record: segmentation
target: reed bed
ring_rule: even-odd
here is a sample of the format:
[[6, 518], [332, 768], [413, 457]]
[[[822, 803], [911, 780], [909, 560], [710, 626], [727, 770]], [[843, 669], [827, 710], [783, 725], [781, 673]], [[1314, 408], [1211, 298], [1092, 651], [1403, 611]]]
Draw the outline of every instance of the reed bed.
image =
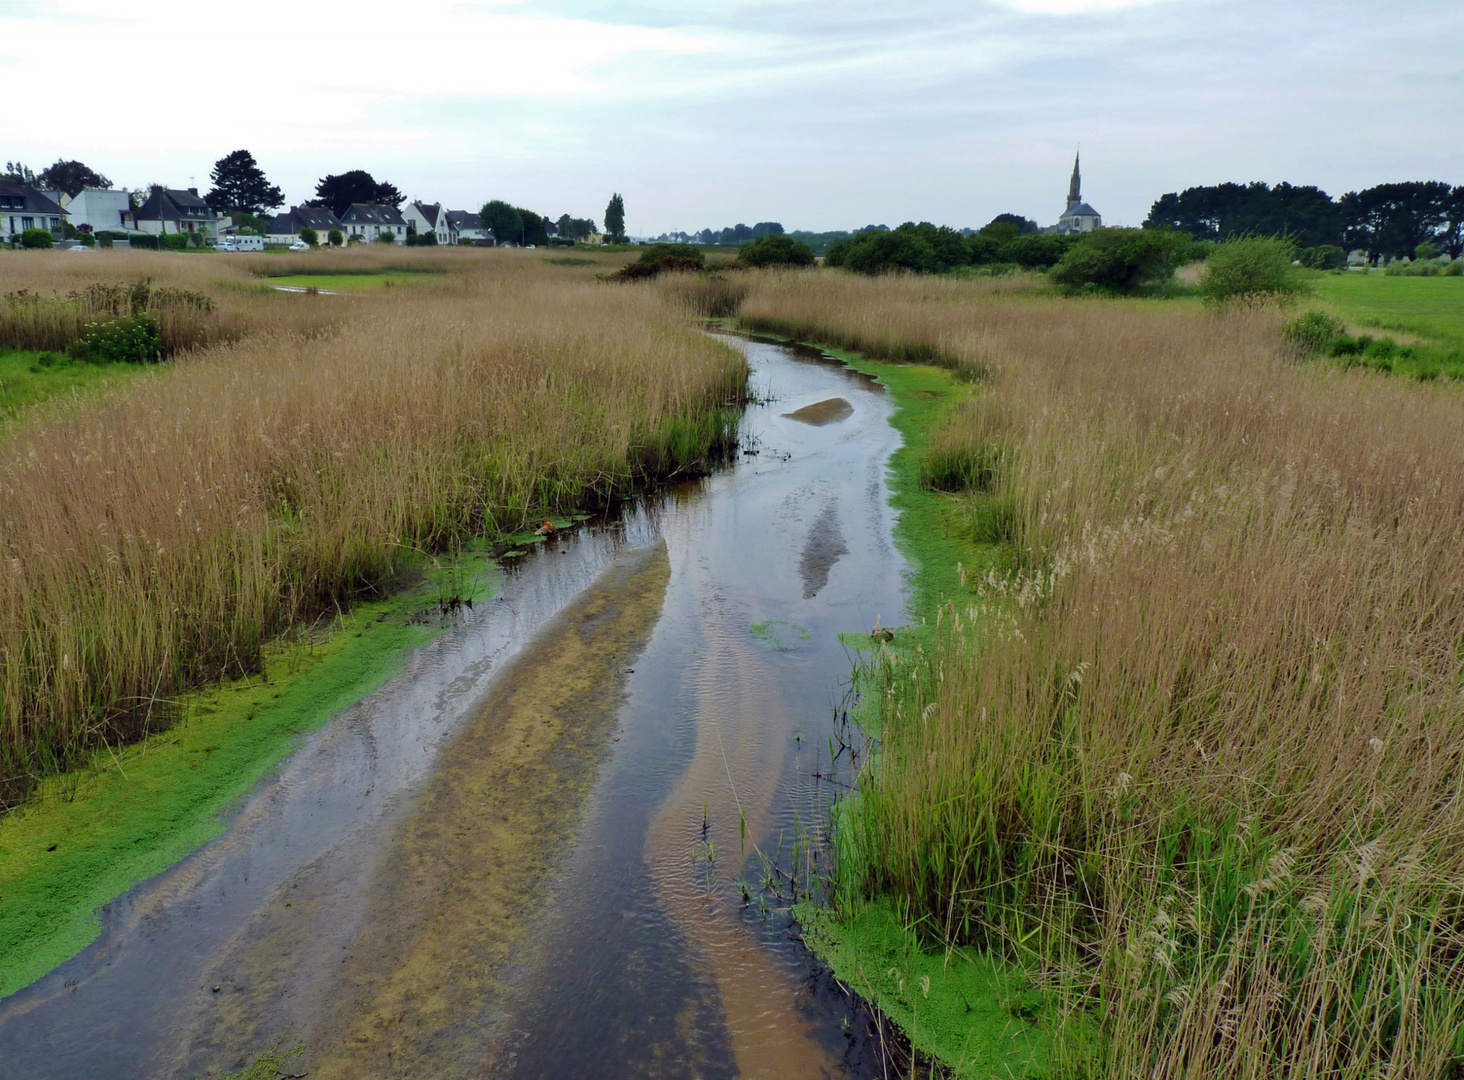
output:
[[632, 294], [486, 253], [428, 286], [367, 297], [244, 296], [258, 315], [292, 303], [306, 311], [231, 345], [208, 348], [97, 403], [23, 428], [0, 444], [0, 764], [12, 801], [45, 773], [71, 766], [95, 748], [140, 737], [160, 721], [171, 695], [214, 678], [257, 670], [263, 642], [291, 624], [390, 584], [416, 552], [448, 549], [470, 537], [513, 532], [540, 515], [606, 502], [635, 484], [694, 465], [733, 440], [746, 366], [735, 352], [707, 338], [680, 308], [651, 293]]
[[1456, 384], [1421, 385], [1297, 364], [1282, 345], [1276, 311], [1209, 313], [1182, 304], [1054, 299], [950, 283], [805, 274], [764, 280], [741, 309], [753, 325], [893, 357], [927, 357], [991, 379], [989, 388], [938, 432], [927, 478], [965, 489], [974, 529], [1001, 509], [1011, 571], [977, 576], [932, 619], [933, 631], [887, 650], [878, 664], [882, 736], [842, 835], [841, 873], [850, 892], [893, 896], [932, 939], [988, 947], [1037, 974], [1056, 1012], [1055, 1075], [1112, 1077], [1453, 1077], [1464, 1059], [1464, 590], [1464, 402]]

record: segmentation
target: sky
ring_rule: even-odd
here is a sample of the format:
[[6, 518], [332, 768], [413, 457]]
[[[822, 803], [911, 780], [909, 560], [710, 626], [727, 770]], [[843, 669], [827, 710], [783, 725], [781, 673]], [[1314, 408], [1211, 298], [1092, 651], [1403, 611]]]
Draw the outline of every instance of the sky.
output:
[[1081, 145], [1084, 197], [1112, 225], [1139, 225], [1158, 195], [1196, 184], [1258, 180], [1318, 185], [1333, 195], [1383, 182], [1416, 179], [1464, 183], [1464, 0], [863, 0], [700, 3], [695, 0], [336, 3], [215, 0], [0, 0], [0, 70], [10, 103], [0, 123], [0, 157], [40, 169], [59, 158], [82, 160], [122, 186], [207, 187], [215, 160], [246, 147], [293, 204], [310, 198], [321, 175], [363, 168], [415, 199], [471, 210], [496, 197], [556, 217], [564, 212], [601, 221], [611, 192], [622, 192], [632, 236], [771, 220], [813, 231], [915, 221], [976, 227], [1007, 211], [1051, 225], [1063, 208], [1074, 153]]

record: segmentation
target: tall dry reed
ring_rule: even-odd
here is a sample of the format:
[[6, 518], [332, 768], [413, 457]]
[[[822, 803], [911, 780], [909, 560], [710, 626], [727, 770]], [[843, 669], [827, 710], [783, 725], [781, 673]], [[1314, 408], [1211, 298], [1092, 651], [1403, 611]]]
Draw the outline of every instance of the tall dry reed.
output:
[[882, 751], [863, 779], [843, 840], [850, 886], [897, 897], [934, 938], [981, 943], [1041, 972], [1065, 1012], [1054, 1063], [1060, 1074], [1137, 1077], [1451, 1077], [1460, 1064], [1464, 998], [1464, 401], [1455, 385], [1427, 386], [1291, 363], [1272, 312], [1205, 313], [1187, 306], [994, 295], [958, 284], [806, 275], [764, 283], [742, 308], [756, 324], [897, 357], [924, 355], [991, 376], [987, 404], [957, 413], [940, 437], [942, 453], [998, 463], [974, 507], [1000, 500], [1013, 511], [1004, 539], [1021, 549], [1015, 572], [978, 579], [943, 609], [931, 639], [884, 655]]
[[388, 582], [410, 552], [519, 528], [533, 516], [591, 502], [704, 457], [730, 438], [746, 368], [736, 354], [701, 334], [687, 315], [653, 294], [625, 292], [485, 257], [429, 285], [363, 297], [267, 296], [315, 312], [329, 333], [261, 332], [236, 345], [206, 350], [97, 404], [24, 429], [0, 444], [0, 766], [12, 792], [105, 741], [133, 739], [157, 720], [160, 701], [205, 679], [255, 669], [263, 641], [293, 621]]

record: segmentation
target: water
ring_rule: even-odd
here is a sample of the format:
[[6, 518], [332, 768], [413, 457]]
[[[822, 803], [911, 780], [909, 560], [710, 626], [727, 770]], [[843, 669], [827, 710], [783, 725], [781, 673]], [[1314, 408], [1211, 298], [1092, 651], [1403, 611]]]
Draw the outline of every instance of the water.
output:
[[[312, 1076], [843, 1077], [870, 1075], [876, 1064], [852, 1003], [802, 950], [785, 909], [793, 886], [811, 864], [793, 855], [839, 787], [828, 757], [851, 665], [837, 634], [901, 621], [903, 562], [893, 548], [884, 467], [897, 442], [886, 397], [875, 383], [810, 351], [730, 338], [748, 353], [761, 403], [748, 409], [738, 464], [531, 554], [511, 574], [500, 597], [420, 652], [404, 674], [330, 723], [241, 809], [226, 836], [107, 907], [101, 938], [81, 955], [0, 1005], [0, 1077], [199, 1076], [226, 1070], [275, 1045], [306, 1044]], [[511, 776], [482, 773], [507, 738], [547, 740]], [[527, 809], [532, 827], [504, 823], [527, 846], [494, 836], [497, 808]], [[585, 714], [584, 737], [542, 734], [563, 713]]]

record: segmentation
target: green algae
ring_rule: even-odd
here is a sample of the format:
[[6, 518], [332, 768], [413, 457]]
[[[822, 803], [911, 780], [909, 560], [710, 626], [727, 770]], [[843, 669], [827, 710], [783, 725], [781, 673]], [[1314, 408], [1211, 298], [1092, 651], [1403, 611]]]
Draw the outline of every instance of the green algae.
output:
[[1020, 972], [979, 953], [955, 949], [934, 954], [922, 948], [917, 935], [904, 925], [890, 905], [876, 902], [837, 916], [829, 909], [806, 903], [794, 907], [806, 942], [842, 983], [871, 1002], [904, 1031], [917, 1051], [941, 1061], [957, 1078], [995, 1078], [1044, 1076], [1049, 1036], [1038, 1021], [1046, 1009], [1042, 993], [1032, 989]]
[[812, 640], [812, 634], [808, 629], [779, 618], [771, 618], [763, 622], [750, 625], [749, 630], [755, 640], [778, 651], [789, 651], [800, 643]]
[[22, 988], [91, 944], [100, 930], [99, 908], [140, 882], [159, 873], [226, 830], [226, 810], [337, 712], [374, 691], [401, 670], [412, 651], [446, 629], [420, 617], [424, 607], [437, 608], [446, 588], [459, 600], [483, 598], [496, 591], [496, 577], [481, 551], [431, 573], [420, 587], [386, 600], [360, 604], [316, 632], [279, 640], [266, 648], [264, 674], [193, 693], [181, 702], [181, 721], [141, 743], [98, 753], [89, 767], [47, 780], [38, 799], [0, 818], [0, 998]]

